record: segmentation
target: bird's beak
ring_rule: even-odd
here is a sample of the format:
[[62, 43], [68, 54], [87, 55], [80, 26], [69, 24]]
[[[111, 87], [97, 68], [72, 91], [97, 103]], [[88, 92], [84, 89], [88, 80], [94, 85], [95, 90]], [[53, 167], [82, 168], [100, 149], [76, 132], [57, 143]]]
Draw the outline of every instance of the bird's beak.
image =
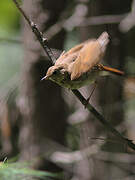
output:
[[48, 76], [44, 76], [40, 81], [47, 80], [49, 77]]

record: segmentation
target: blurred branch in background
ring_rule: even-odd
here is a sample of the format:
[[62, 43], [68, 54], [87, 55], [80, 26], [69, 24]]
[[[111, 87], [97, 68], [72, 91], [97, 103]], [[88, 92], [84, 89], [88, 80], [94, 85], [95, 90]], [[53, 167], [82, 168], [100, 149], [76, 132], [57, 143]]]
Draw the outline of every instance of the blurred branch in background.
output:
[[84, 16], [83, 16], [80, 18], [76, 12], [75, 15], [74, 15], [69, 18], [62, 21], [58, 22], [50, 27], [49, 29], [44, 32], [48, 40], [49, 40], [58, 33], [62, 30], [62, 28], [66, 29], [66, 30], [70, 31], [77, 27], [94, 26], [108, 24], [119, 24], [127, 15], [128, 14], [116, 15], [104, 15], [91, 17], [87, 18]]
[[52, 154], [51, 159], [53, 162], [58, 163], [63, 163], [70, 164], [74, 163], [78, 161], [80, 161], [86, 158], [91, 158], [89, 157], [95, 154], [99, 153], [101, 146], [103, 143], [104, 142], [100, 141], [96, 144], [94, 144], [89, 147], [86, 148], [79, 151], [69, 152], [63, 152], [57, 151]]
[[[48, 41], [52, 38], [64, 28], [69, 31], [70, 29], [70, 31], [76, 27], [92, 26], [96, 25], [111, 24], [119, 24], [122, 20], [122, 23], [124, 18], [128, 15], [126, 14], [122, 14], [124, 15], [110, 15], [96, 16], [88, 18], [81, 18], [77, 16], [76, 15], [74, 19], [70, 17], [70, 18], [60, 21], [53, 25], [47, 30], [44, 32], [46, 36]], [[0, 42], [6, 42], [17, 43], [21, 43], [21, 40], [17, 40], [8, 38], [0, 38]], [[78, 21], [79, 19], [79, 23]]]
[[132, 3], [131, 8], [131, 12], [129, 12], [126, 16], [120, 23], [119, 27], [121, 31], [126, 33], [127, 32], [134, 26], [135, 26], [135, 0], [133, 0]]
[[[94, 144], [91, 146], [77, 151], [73, 151], [70, 149], [57, 143], [58, 142], [53, 141], [50, 139], [46, 139], [47, 144], [43, 147], [42, 146], [42, 150], [41, 157], [47, 158], [48, 160], [57, 164], [64, 169], [70, 172], [74, 171], [73, 170], [71, 167], [72, 164], [76, 164], [82, 160], [86, 158], [92, 158], [96, 160], [103, 161], [106, 163], [110, 162], [126, 164], [127, 168], [130, 172], [134, 173], [134, 166], [131, 170], [130, 164], [134, 163], [135, 160], [134, 155], [135, 154], [119, 153], [114, 153], [100, 150], [102, 146], [106, 140], [105, 138], [100, 138], [100, 137], [98, 138], [91, 138], [88, 140], [93, 141], [94, 141]], [[112, 140], [111, 139], [108, 141], [111, 141], [115, 143], [119, 143]]]

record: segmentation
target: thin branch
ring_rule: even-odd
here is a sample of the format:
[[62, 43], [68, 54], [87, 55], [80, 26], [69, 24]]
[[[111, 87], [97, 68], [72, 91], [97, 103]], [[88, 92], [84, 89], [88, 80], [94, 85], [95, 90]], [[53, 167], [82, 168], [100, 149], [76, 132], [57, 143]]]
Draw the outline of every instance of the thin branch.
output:
[[87, 102], [87, 101], [78, 90], [72, 90], [73, 93], [79, 100], [84, 106], [85, 107], [101, 122], [108, 131], [109, 131], [118, 138], [126, 145], [127, 145], [131, 148], [135, 150], [135, 144], [133, 143], [132, 142], [132, 141], [122, 136], [116, 129], [111, 126], [110, 122], [109, 122], [106, 120], [105, 119], [91, 104]]
[[[130, 140], [124, 137], [114, 128], [113, 128], [109, 122], [105, 120], [105, 119], [91, 104], [87, 102], [87, 101], [78, 90], [72, 90], [73, 94], [77, 97], [84, 106], [85, 107], [102, 123], [104, 127], [114, 135], [126, 145], [127, 145], [134, 150], [135, 150], [135, 144]], [[16, 0], [13, 0], [13, 1], [16, 5], [16, 6], [27, 21], [31, 28], [34, 34], [35, 34], [41, 45], [44, 49], [50, 59], [51, 63], [53, 63], [53, 59], [50, 55], [50, 51], [49, 53], [48, 50], [51, 51], [49, 47], [48, 48], [47, 39], [44, 38], [42, 33], [38, 30], [37, 26], [28, 18], [24, 12], [20, 7]], [[53, 55], [52, 53], [51, 55]]]
[[28, 17], [20, 6], [18, 2], [16, 1], [18, 0], [12, 0], [20, 12], [23, 16], [24, 18], [27, 22], [35, 35], [43, 48], [49, 58], [51, 63], [54, 64], [56, 60], [50, 48], [49, 48], [47, 39], [43, 37], [43, 36], [42, 32], [40, 32], [36, 24], [29, 18]]

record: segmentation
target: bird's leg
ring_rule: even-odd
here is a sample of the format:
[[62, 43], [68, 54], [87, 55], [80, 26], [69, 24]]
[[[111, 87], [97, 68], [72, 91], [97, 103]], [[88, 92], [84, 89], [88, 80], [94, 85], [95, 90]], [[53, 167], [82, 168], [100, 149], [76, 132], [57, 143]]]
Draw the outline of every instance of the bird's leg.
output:
[[97, 81], [95, 81], [94, 84], [93, 88], [89, 96], [86, 101], [87, 101], [85, 105], [85, 109], [90, 100], [95, 90], [97, 85]]

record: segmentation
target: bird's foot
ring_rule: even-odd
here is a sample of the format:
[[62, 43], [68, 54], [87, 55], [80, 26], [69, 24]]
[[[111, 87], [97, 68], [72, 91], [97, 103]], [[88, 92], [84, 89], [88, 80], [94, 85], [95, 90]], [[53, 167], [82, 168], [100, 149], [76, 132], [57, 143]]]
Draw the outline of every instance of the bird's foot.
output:
[[97, 85], [97, 82], [95, 80], [94, 86], [89, 96], [86, 101], [85, 108], [86, 108], [89, 103], [90, 100], [94, 92]]

